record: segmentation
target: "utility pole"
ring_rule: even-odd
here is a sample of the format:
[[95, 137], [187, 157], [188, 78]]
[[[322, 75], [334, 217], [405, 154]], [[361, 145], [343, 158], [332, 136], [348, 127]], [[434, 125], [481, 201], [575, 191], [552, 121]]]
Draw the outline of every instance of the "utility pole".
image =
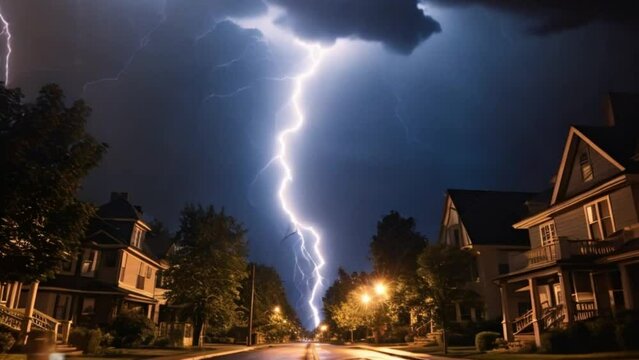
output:
[[254, 345], [252, 344], [253, 324], [254, 303], [255, 291], [255, 264], [252, 264], [252, 268], [251, 281], [252, 281], [251, 288], [250, 312], [249, 319], [249, 331], [248, 335], [247, 344], [249, 346]]

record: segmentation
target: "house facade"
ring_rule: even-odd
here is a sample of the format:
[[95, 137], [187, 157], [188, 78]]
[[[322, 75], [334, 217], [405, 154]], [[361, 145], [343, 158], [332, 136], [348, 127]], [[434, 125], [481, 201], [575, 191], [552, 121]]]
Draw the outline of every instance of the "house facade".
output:
[[[56, 274], [55, 278], [40, 283], [28, 284], [15, 283], [2, 285], [0, 289], [0, 318], [13, 314], [18, 318], [8, 320], [29, 323], [15, 327], [25, 333], [34, 325], [49, 330], [61, 330], [60, 324], [73, 324], [93, 327], [107, 325], [122, 311], [133, 311], [143, 314], [158, 323], [160, 307], [166, 305], [165, 290], [161, 288], [161, 271], [168, 269], [168, 262], [163, 258], [169, 251], [170, 241], [148, 237], [151, 227], [143, 220], [141, 207], [130, 204], [127, 193], [112, 193], [110, 201], [100, 207], [92, 220], [76, 257], [63, 265], [62, 271]], [[29, 320], [35, 317], [47, 320], [46, 328]]]
[[454, 309], [449, 309], [450, 317], [458, 322], [471, 321], [494, 320], [501, 317], [501, 307], [499, 289], [492, 281], [495, 277], [509, 272], [509, 257], [529, 250], [527, 231], [512, 229], [512, 223], [526, 214], [525, 202], [536, 194], [523, 192], [488, 191], [449, 189], [446, 195], [438, 242], [469, 250], [474, 254], [474, 262], [468, 274], [467, 288], [477, 295], [474, 301], [455, 303]]
[[513, 223], [515, 229], [528, 231], [531, 249], [523, 253], [511, 256], [509, 263], [510, 273], [496, 277], [495, 283], [500, 287], [504, 339], [511, 341], [517, 337], [533, 339], [539, 346], [541, 333], [552, 328], [602, 315], [610, 315], [625, 309], [636, 309], [639, 298], [639, 150], [637, 128], [628, 123], [602, 127], [572, 126], [569, 131], [551, 196], [544, 208]]

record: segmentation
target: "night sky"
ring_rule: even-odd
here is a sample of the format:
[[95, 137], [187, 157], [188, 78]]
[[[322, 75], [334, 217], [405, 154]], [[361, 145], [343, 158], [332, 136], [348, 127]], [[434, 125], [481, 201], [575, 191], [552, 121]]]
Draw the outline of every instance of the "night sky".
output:
[[[639, 27], [636, 13], [626, 1], [562, 1], [508, 2], [461, 0], [282, 0], [138, 1], [0, 0], [0, 12], [10, 24], [11, 47], [9, 87], [21, 87], [30, 99], [45, 82], [62, 84], [69, 99], [84, 98], [94, 110], [89, 122], [90, 132], [111, 146], [101, 166], [89, 176], [80, 196], [98, 204], [106, 202], [111, 191], [126, 191], [150, 218], [158, 218], [175, 230], [180, 209], [187, 202], [211, 203], [240, 219], [248, 227], [251, 259], [276, 267], [286, 282], [289, 294], [307, 325], [310, 320], [304, 287], [300, 296], [293, 277], [295, 241], [283, 239], [291, 230], [276, 197], [281, 171], [276, 164], [262, 170], [276, 151], [276, 134], [290, 118], [285, 110], [294, 86], [290, 79], [308, 66], [307, 54], [294, 38], [328, 47], [316, 74], [305, 83], [302, 100], [308, 123], [288, 145], [295, 178], [290, 194], [295, 208], [321, 231], [327, 263], [324, 272], [330, 284], [340, 264], [349, 270], [370, 270], [368, 246], [377, 221], [392, 209], [415, 218], [420, 231], [435, 240], [446, 188], [541, 191], [546, 188], [557, 167], [569, 124], [602, 124], [602, 101], [606, 91], [639, 91]], [[7, 36], [0, 34], [0, 54], [5, 55]]]

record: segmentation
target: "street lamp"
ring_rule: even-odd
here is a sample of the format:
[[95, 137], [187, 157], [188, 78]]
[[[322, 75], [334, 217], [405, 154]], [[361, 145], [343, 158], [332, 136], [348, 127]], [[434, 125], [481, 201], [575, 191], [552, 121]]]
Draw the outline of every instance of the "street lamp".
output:
[[371, 297], [366, 293], [364, 293], [361, 297], [361, 301], [366, 305], [371, 301]]
[[387, 291], [387, 288], [385, 284], [380, 282], [376, 284], [374, 288], [376, 294], [380, 296], [382, 296], [386, 295]]
[[323, 332], [324, 332], [328, 330], [328, 326], [324, 324], [320, 326], [320, 331]]
[[273, 310], [275, 313], [280, 313], [281, 311], [281, 310], [280, 306], [275, 306]]

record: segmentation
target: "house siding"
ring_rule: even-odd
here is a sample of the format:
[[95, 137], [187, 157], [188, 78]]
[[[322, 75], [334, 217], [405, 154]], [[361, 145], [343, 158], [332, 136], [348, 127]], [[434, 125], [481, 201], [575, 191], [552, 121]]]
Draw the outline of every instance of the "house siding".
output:
[[[126, 266], [124, 270], [124, 276], [119, 282], [120, 286], [143, 294], [150, 297], [153, 297], [157, 268], [151, 265], [131, 252], [123, 251], [123, 254], [126, 253]], [[138, 289], [137, 284], [138, 274], [141, 264], [146, 268], [147, 266], [151, 266], [151, 277], [146, 279], [146, 271], [144, 271], [145, 280], [143, 289]], [[120, 262], [122, 261], [122, 254], [121, 255]]]
[[528, 229], [529, 233], [529, 236], [531, 247], [532, 248], [540, 247], [542, 245], [541, 242], [541, 237], [539, 229], [539, 226], [534, 226]]
[[615, 191], [610, 194], [610, 200], [614, 221], [615, 229], [618, 230], [636, 223], [638, 220], [636, 208], [636, 201], [633, 195], [632, 187], [628, 186]]
[[564, 237], [570, 239], [574, 239], [581, 240], [589, 238], [588, 231], [583, 206], [579, 205], [580, 206], [574, 207], [567, 211], [556, 215], [554, 218], [557, 234], [560, 237]]
[[[566, 182], [566, 186], [564, 194], [561, 198], [569, 198], [590, 188], [602, 182], [620, 172], [620, 170], [607, 160], [597, 151], [589, 147], [587, 143], [578, 138], [576, 146], [576, 150], [572, 155], [572, 164]], [[582, 181], [581, 168], [579, 162], [579, 155], [588, 149], [593, 173], [593, 179], [586, 182]]]

